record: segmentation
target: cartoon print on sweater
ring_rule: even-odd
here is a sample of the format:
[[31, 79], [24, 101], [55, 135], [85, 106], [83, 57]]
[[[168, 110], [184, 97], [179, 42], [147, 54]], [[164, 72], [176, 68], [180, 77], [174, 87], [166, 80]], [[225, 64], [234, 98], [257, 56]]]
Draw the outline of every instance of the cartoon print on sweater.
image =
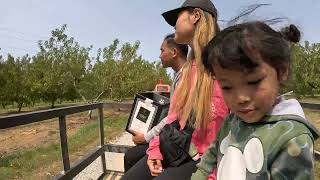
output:
[[[228, 136], [223, 139], [220, 145], [220, 152], [224, 155], [221, 160], [218, 166], [218, 176], [217, 174], [218, 179], [233, 179], [246, 180], [246, 171], [249, 171], [251, 173], [258, 173], [262, 168], [264, 159], [263, 148], [261, 141], [257, 138], [253, 138], [249, 140], [245, 146], [243, 153], [237, 148], [229, 145], [230, 140], [231, 136], [231, 132], [230, 130]], [[236, 170], [230, 173], [228, 168]]]

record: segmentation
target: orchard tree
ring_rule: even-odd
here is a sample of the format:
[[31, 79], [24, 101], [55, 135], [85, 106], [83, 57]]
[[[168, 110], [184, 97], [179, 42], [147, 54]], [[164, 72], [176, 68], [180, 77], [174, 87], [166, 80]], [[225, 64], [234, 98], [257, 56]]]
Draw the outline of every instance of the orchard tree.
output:
[[30, 101], [31, 84], [28, 83], [28, 70], [30, 63], [30, 56], [29, 58], [27, 54], [21, 58], [15, 58], [9, 54], [5, 64], [6, 64], [6, 69], [5, 73], [6, 83], [5, 88], [6, 86], [6, 96], [9, 101], [17, 103], [18, 107], [18, 111], [20, 112], [22, 107], [24, 104], [28, 104]]
[[299, 44], [291, 46], [292, 50], [292, 57], [290, 77], [288, 81], [282, 91], [293, 91], [295, 95], [299, 98], [306, 96], [310, 96], [319, 95], [320, 91], [320, 81], [319, 77], [320, 69], [320, 43], [314, 44], [310, 44], [307, 40], [303, 45]]
[[85, 48], [80, 46], [72, 37], [70, 38], [65, 34], [66, 26], [67, 25], [63, 25], [60, 29], [56, 29], [52, 31], [52, 37], [45, 41], [44, 42], [40, 41], [39, 44], [40, 51], [34, 59], [32, 71], [35, 82], [34, 90], [40, 94], [43, 100], [51, 103], [51, 107], [54, 107], [55, 103], [58, 99], [63, 100], [72, 100], [77, 97], [77, 93], [73, 84], [78, 81], [84, 75], [86, 66], [89, 60], [89, 52], [92, 48]]

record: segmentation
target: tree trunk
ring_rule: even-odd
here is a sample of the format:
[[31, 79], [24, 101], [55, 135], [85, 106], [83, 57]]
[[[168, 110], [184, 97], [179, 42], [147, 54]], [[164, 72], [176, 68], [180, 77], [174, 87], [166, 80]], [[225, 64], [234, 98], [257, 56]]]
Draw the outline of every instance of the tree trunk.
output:
[[92, 110], [89, 110], [88, 115], [89, 120], [93, 119], [92, 118]]
[[32, 102], [32, 107], [36, 107], [35, 106], [36, 103], [34, 99]]
[[24, 103], [18, 103], [18, 112], [22, 112], [21, 111], [23, 104]]
[[51, 108], [55, 108], [55, 101], [57, 100], [51, 100]]

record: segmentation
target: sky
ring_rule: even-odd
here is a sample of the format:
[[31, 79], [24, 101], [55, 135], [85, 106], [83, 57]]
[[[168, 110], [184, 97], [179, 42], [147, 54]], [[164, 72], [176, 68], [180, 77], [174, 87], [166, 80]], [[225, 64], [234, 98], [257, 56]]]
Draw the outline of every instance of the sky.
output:
[[[0, 9], [0, 54], [5, 55], [9, 53], [15, 56], [21, 56], [27, 53], [33, 55], [39, 51], [38, 44], [38, 40], [47, 40], [51, 35], [51, 31], [56, 28], [60, 28], [63, 24], [67, 24], [67, 35], [75, 38], [82, 46], [88, 47], [92, 44], [94, 48], [91, 54], [95, 56], [97, 48], [102, 48], [111, 44], [114, 39], [118, 38], [121, 43], [127, 42], [132, 43], [138, 40], [141, 42], [139, 53], [144, 58], [150, 61], [159, 61], [160, 45], [165, 35], [174, 32], [174, 29], [165, 22], [161, 15], [164, 12], [179, 7], [185, 1], [179, 0], [78, 0], [74, 1], [68, 0], [0, 0], [1, 4]], [[313, 43], [320, 43], [320, 0], [246, 0], [212, 0], [218, 10], [219, 16], [219, 20], [229, 20], [239, 14], [243, 8], [256, 3], [272, 4], [261, 8], [251, 17], [259, 19], [278, 17], [287, 17], [286, 23], [294, 23], [300, 28], [303, 34], [302, 41], [307, 40]]]

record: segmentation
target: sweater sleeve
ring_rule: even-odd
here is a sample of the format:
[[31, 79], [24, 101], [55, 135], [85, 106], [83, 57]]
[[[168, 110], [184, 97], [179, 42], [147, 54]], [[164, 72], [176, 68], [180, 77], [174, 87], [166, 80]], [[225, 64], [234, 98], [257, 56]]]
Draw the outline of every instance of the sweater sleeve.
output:
[[214, 169], [216, 169], [217, 159], [217, 148], [218, 144], [217, 142], [213, 142], [202, 157], [200, 163], [197, 164], [198, 170], [192, 175], [191, 179], [194, 180], [208, 179], [208, 178]]
[[150, 142], [149, 144], [149, 148], [147, 150], [148, 159], [163, 160], [163, 157], [160, 150], [160, 143], [159, 136], [155, 136]]
[[160, 132], [163, 127], [164, 127], [167, 120], [167, 116], [166, 118], [163, 118], [160, 122], [159, 124], [154, 127], [148, 132], [144, 135], [144, 137], [146, 141], [146, 142], [150, 142], [152, 138], [153, 139], [155, 136], [159, 135]]
[[290, 140], [284, 145], [276, 158], [273, 162], [270, 169], [271, 179], [277, 180], [284, 179], [298, 179], [296, 180], [314, 179], [313, 173], [314, 169], [313, 150], [313, 142], [311, 137], [307, 134], [302, 134], [301, 136], [295, 137]]

